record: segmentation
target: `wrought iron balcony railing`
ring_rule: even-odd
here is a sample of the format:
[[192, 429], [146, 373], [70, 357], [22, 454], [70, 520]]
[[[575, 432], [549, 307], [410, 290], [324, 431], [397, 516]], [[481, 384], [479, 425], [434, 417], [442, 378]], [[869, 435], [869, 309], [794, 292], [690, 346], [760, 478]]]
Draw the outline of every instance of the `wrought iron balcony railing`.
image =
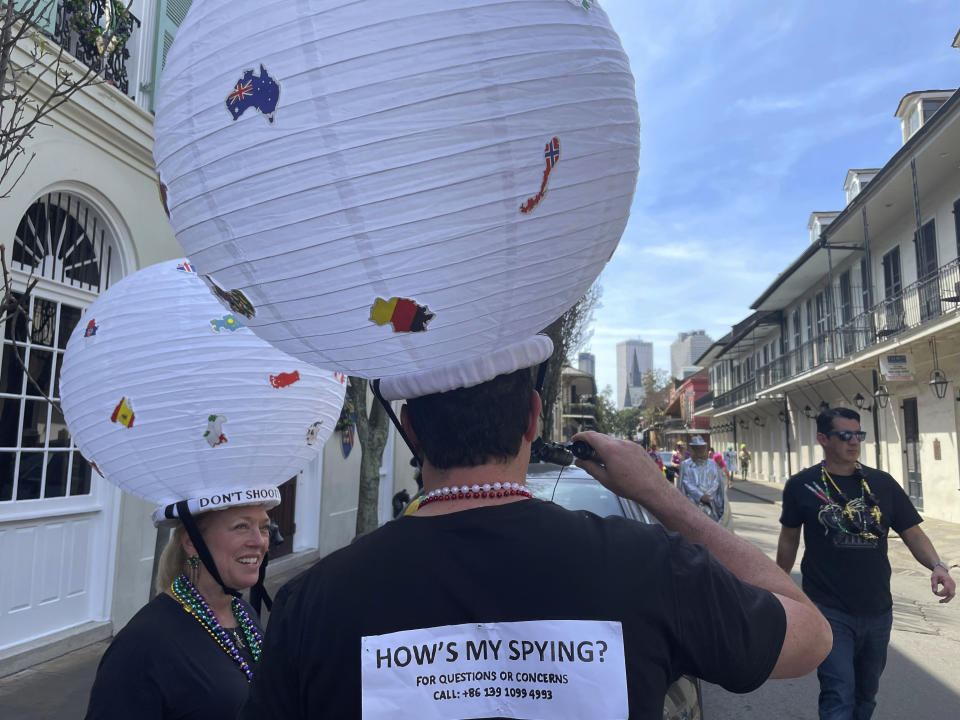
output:
[[713, 402], [713, 407], [717, 410], [726, 409], [744, 404], [755, 399], [756, 393], [756, 381], [754, 377], [750, 379], [731, 390], [716, 396]]
[[579, 402], [575, 403], [563, 403], [562, 415], [579, 416], [577, 417], [584, 416], [595, 417], [596, 413], [596, 407], [593, 403], [585, 402]]
[[754, 376], [730, 391], [718, 395], [713, 402], [713, 407], [718, 410], [741, 405], [754, 400], [757, 393], [830, 362], [835, 362], [883, 342], [908, 330], [917, 327], [960, 309], [960, 259], [954, 259], [926, 277], [905, 287], [902, 291], [882, 301], [831, 331], [807, 341], [756, 370]]
[[[38, 20], [39, 29], [50, 36], [65, 50], [92, 69], [106, 81], [132, 99], [135, 93], [131, 93], [126, 63], [130, 59], [129, 40], [141, 26], [141, 21], [131, 13], [127, 13], [129, 20], [125, 16], [115, 20], [115, 34], [127, 37], [123, 46], [104, 56], [89, 33], [83, 34], [76, 31], [77, 22], [72, 22], [76, 13], [70, 8], [74, 5], [66, 0], [57, 0], [56, 15], [52, 22], [45, 23]], [[112, 0], [92, 0], [83, 3], [90, 15], [90, 20], [97, 25], [104, 23], [105, 5]]]

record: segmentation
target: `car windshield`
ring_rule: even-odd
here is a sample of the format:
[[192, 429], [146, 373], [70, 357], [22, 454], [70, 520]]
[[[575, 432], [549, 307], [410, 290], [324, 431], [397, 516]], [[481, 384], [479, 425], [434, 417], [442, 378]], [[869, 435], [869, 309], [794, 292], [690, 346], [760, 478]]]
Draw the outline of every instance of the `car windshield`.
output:
[[527, 476], [526, 486], [536, 498], [552, 501], [569, 510], [586, 510], [602, 517], [613, 515], [624, 516], [624, 511], [616, 495], [592, 479], [587, 480], [561, 477], [558, 484], [556, 476]]

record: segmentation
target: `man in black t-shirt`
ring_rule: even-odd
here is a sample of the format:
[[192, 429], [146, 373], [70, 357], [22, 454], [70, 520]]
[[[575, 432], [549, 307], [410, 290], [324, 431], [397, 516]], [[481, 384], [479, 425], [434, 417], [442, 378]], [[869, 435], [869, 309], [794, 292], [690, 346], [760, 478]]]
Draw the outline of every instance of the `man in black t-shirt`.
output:
[[748, 692], [769, 677], [791, 677], [809, 673], [830, 649], [829, 626], [806, 596], [761, 552], [707, 518], [670, 486], [641, 446], [590, 432], [576, 436], [591, 444], [605, 463], [579, 462], [614, 492], [645, 504], [666, 526], [640, 524], [623, 518], [601, 518], [530, 498], [524, 486], [531, 444], [537, 433], [540, 404], [528, 368], [514, 366], [479, 384], [408, 399], [400, 422], [421, 460], [425, 495], [415, 514], [399, 518], [327, 557], [280, 591], [271, 614], [263, 654], [242, 718], [338, 718], [444, 720], [487, 717], [609, 718], [660, 719], [667, 687], [682, 674], [695, 674], [737, 692]]
[[820, 414], [817, 419], [817, 439], [824, 451], [824, 461], [789, 478], [784, 490], [777, 563], [788, 574], [795, 563], [802, 526], [805, 546], [801, 567], [803, 591], [817, 604], [832, 626], [834, 641], [832, 652], [817, 670], [820, 683], [819, 710], [821, 720], [867, 720], [873, 714], [880, 676], [884, 667], [892, 622], [891, 571], [887, 555], [887, 530], [895, 530], [917, 560], [932, 571], [931, 588], [944, 604], [954, 597], [955, 584], [926, 534], [918, 527], [922, 520], [902, 488], [889, 474], [859, 465], [858, 459], [865, 434], [861, 431], [858, 412], [845, 408], [834, 408]]

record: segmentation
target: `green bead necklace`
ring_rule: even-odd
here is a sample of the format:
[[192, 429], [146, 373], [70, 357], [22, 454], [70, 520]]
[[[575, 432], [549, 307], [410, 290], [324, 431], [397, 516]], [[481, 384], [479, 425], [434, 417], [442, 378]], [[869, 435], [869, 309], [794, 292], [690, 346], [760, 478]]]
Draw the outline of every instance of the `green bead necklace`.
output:
[[[253, 677], [251, 668], [241, 654], [229, 634], [220, 624], [211, 608], [197, 589], [182, 573], [171, 583], [171, 593], [178, 600], [185, 611], [192, 615], [229, 656], [234, 659], [246, 675], [249, 683]], [[239, 599], [235, 597], [231, 603], [231, 609], [241, 630], [254, 662], [258, 662], [261, 656], [262, 636]]]

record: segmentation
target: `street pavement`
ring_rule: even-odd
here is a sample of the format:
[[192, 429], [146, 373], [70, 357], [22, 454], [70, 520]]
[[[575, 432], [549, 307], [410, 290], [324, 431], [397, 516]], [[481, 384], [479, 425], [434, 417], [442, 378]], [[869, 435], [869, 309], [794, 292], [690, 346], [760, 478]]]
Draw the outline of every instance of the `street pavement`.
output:
[[[960, 713], [960, 678], [957, 674], [957, 658], [960, 647], [960, 600], [941, 606], [929, 589], [929, 573], [916, 563], [894, 534], [889, 544], [893, 570], [894, 624], [887, 667], [882, 679], [876, 720], [887, 718], [928, 716], [948, 718]], [[99, 659], [110, 643], [102, 641], [0, 680], [0, 720], [82, 720]], [[708, 720], [747, 720], [775, 718], [786, 720], [816, 720], [817, 683], [815, 673], [799, 679], [770, 681], [753, 693], [737, 695], [710, 684], [704, 684], [704, 717]], [[729, 496], [733, 507], [735, 531], [774, 558], [779, 530], [779, 503], [783, 485], [738, 480]], [[960, 567], [960, 525], [929, 519], [922, 524], [948, 566]], [[271, 566], [266, 587], [272, 592], [318, 559], [317, 553], [279, 560]], [[793, 575], [799, 584], [799, 561]]]
[[[957, 657], [960, 650], [960, 598], [943, 606], [931, 592], [928, 571], [917, 563], [894, 533], [888, 543], [892, 572], [891, 586], [894, 602], [894, 622], [886, 669], [882, 678], [874, 720], [905, 717], [956, 717], [960, 712], [960, 677], [957, 673]], [[815, 672], [798, 679], [769, 681], [752, 693], [737, 695], [707, 683], [703, 685], [704, 717], [708, 720], [755, 720], [773, 718], [785, 720], [816, 720], [819, 688]], [[736, 482], [730, 495], [734, 516], [734, 530], [774, 559], [776, 553], [782, 485], [753, 482]], [[955, 568], [960, 566], [960, 525], [927, 519], [922, 525], [945, 562]], [[792, 577], [800, 583], [799, 563], [803, 550], [802, 542]], [[960, 578], [960, 573], [953, 569], [954, 578]]]

